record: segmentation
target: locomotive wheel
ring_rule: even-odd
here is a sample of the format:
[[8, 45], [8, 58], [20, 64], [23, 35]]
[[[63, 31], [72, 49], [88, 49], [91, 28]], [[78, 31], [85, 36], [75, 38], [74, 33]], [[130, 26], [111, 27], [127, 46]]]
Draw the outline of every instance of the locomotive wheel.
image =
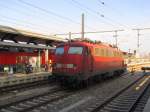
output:
[[79, 89], [81, 84], [81, 82], [77, 80], [72, 81], [74, 82], [68, 83], [69, 88], [75, 89]]
[[93, 81], [97, 83], [100, 82], [102, 77], [100, 76], [102, 75], [97, 75], [93, 77]]
[[105, 74], [101, 74], [101, 78], [104, 80], [107, 79], [108, 75], [107, 74], [109, 73], [103, 73]]
[[114, 72], [112, 72], [114, 71], [108, 72], [108, 76], [107, 74], [108, 78], [112, 78], [114, 76]]
[[90, 79], [86, 79], [88, 80], [84, 80], [84, 82], [83, 82], [85, 87], [88, 87], [90, 85], [91, 81]]

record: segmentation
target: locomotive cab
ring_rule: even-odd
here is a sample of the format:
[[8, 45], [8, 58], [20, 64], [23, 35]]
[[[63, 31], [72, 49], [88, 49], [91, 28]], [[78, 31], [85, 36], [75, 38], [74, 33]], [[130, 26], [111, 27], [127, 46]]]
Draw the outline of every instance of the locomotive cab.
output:
[[55, 63], [54, 63], [52, 72], [54, 76], [58, 79], [69, 80], [69, 81], [74, 80], [84, 80], [85, 76], [83, 75], [86, 74], [89, 70], [92, 71], [91, 67], [90, 69], [91, 61], [90, 63], [91, 57], [91, 52], [89, 48], [85, 46], [81, 45], [77, 45], [71, 44], [73, 45], [68, 44], [66, 45], [59, 46], [56, 48], [55, 55]]

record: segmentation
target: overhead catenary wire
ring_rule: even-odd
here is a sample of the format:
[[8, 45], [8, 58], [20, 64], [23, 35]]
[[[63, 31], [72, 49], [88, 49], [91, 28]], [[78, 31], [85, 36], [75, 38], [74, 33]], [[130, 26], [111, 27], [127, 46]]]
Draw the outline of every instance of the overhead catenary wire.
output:
[[[67, 0], [69, 1], [63, 0], [66, 2], [72, 5], [75, 5], [73, 6], [80, 8], [78, 9], [84, 10], [84, 12], [89, 15], [91, 15], [88, 10], [85, 10], [86, 9], [82, 7], [77, 4], [75, 4], [71, 1]], [[96, 30], [96, 29], [88, 25], [85, 25], [86, 27], [92, 30]], [[82, 11], [82, 13], [83, 13], [83, 12]], [[93, 15], [92, 14], [92, 16], [93, 16]]]
[[[21, 23], [17, 21], [10, 19], [6, 18], [8, 19], [5, 18], [5, 19], [1, 17], [0, 19], [0, 23], [1, 21], [6, 22], [10, 24], [8, 25], [7, 26], [11, 25], [10, 26], [20, 29], [30, 30], [31, 31], [35, 30], [39, 32], [39, 31], [43, 30], [42, 28], [38, 28], [33, 26], [34, 25], [27, 24], [23, 24], [21, 21]], [[43, 31], [41, 32], [39, 33], [43, 33]], [[32, 29], [33, 30], [31, 30], [31, 29]], [[46, 31], [46, 32], [47, 32], [48, 31]], [[44, 31], [44, 32], [45, 32], [45, 31]]]
[[[102, 22], [102, 18], [106, 19], [104, 22], [103, 20], [103, 22], [112, 26], [114, 26], [116, 24], [120, 25], [118, 26], [126, 27], [126, 26], [118, 22], [111, 19], [112, 18], [107, 17], [103, 14], [99, 13], [98, 11], [94, 10], [91, 8], [90, 8], [83, 4], [75, 0], [72, 0], [72, 2], [75, 2], [73, 3], [80, 5], [78, 6], [83, 7], [87, 10], [97, 15], [99, 19], [101, 19]], [[99, 18], [100, 16], [101, 18]], [[107, 21], [106, 22], [106, 20], [107, 20]], [[113, 23], [113, 24], [112, 25], [112, 23]]]
[[[1, 13], [1, 19], [4, 19], [1, 21], [9, 21], [7, 23], [13, 24], [13, 27], [19, 26], [23, 25], [21, 26], [25, 26], [22, 28], [26, 28], [25, 29], [34, 31], [37, 30], [36, 32], [39, 31], [44, 31], [40, 33], [45, 33], [46, 32], [46, 33], [50, 31], [47, 31], [47, 32], [43, 30], [44, 29], [50, 29], [50, 28], [44, 25], [45, 26], [41, 25], [35, 24], [30, 21], [27, 21], [23, 19], [15, 18], [15, 16], [10, 16], [12, 17], [3, 16], [3, 18]], [[16, 10], [15, 8], [7, 7], [6, 5], [0, 4], [1, 6], [12, 11], [13, 10], [16, 12], [14, 13], [19, 13], [28, 15], [29, 16], [31, 15], [21, 10]], [[54, 35], [56, 32], [54, 33], [55, 32], [50, 32], [52, 33], [49, 35]], [[57, 32], [61, 32], [62, 31], [58, 31], [57, 29]], [[52, 30], [54, 31], [54, 29]]]
[[[79, 2], [71, 0], [72, 1], [67, 1], [65, 0], [65, 2], [70, 3], [68, 4], [75, 5], [73, 6], [80, 8], [78, 9], [84, 10], [85, 13], [92, 16], [96, 16], [96, 18], [103, 22], [104, 25], [104, 23], [112, 26], [114, 25], [112, 24], [102, 20], [102, 18], [97, 17], [95, 14], [91, 13], [90, 9], [86, 7], [86, 8], [82, 6], [83, 5], [79, 3]], [[94, 30], [95, 30], [95, 29], [94, 28]]]
[[105, 5], [105, 2], [104, 1], [98, 0], [102, 5]]
[[[39, 10], [43, 12], [54, 16], [62, 20], [70, 22], [76, 24], [81, 25], [81, 23], [74, 20], [68, 17], [64, 16], [61, 15], [49, 10], [39, 7], [31, 3], [27, 2], [23, 0], [18, 0], [19, 2], [26, 5]], [[89, 26], [86, 26], [90, 29], [94, 29]]]
[[37, 6], [31, 3], [27, 2], [26, 2], [23, 0], [17, 0], [20, 2], [29, 6], [37, 9], [43, 12], [50, 14], [54, 16], [62, 19], [66, 21], [66, 20], [74, 23], [79, 24], [79, 23], [67, 17], [63, 16], [62, 16], [56, 13], [49, 10], [47, 10], [43, 8]]
[[71, 5], [80, 9], [80, 10], [84, 10], [84, 14], [85, 13], [89, 13], [88, 12], [86, 9], [85, 11], [84, 8], [79, 6], [78, 4], [74, 4], [71, 0], [63, 0], [70, 5]]
[[82, 8], [87, 12], [89, 12], [93, 15], [98, 19], [103, 22], [104, 25], [104, 23], [111, 26], [115, 27], [117, 26], [113, 26], [115, 25], [107, 21], [102, 19], [103, 17], [104, 19], [104, 15], [99, 13], [99, 12], [96, 11], [90, 8], [85, 5], [84, 5], [79, 2], [75, 0], [72, 0], [72, 2], [78, 5], [78, 7]]
[[[114, 9], [108, 6], [104, 1], [100, 0], [98, 0], [98, 3], [102, 4], [101, 5], [106, 7], [111, 10], [111, 11], [116, 13], [122, 16], [121, 14], [115, 11], [114, 10]], [[114, 22], [119, 25], [124, 27], [129, 28], [129, 27], [113, 19], [106, 16], [104, 17], [113, 22]]]
[[[43, 25], [38, 25], [28, 21], [25, 21], [25, 20], [19, 20], [19, 19], [13, 17], [8, 17], [1, 14], [1, 18], [7, 19], [7, 20], [11, 20], [11, 21], [19, 22], [23, 24], [27, 24], [28, 26], [33, 26], [34, 28], [39, 28], [42, 29], [45, 28], [45, 29], [49, 29], [49, 30], [52, 29], [50, 27], [44, 26]], [[60, 31], [57, 31], [57, 32], [60, 32]], [[54, 30], [54, 29], [53, 29]], [[55, 30], [56, 31], [56, 30]]]
[[119, 12], [115, 9], [114, 8], [107, 5], [106, 2], [102, 1], [103, 0], [98, 0], [98, 3], [103, 6], [107, 7], [107, 8], [111, 10], [109, 11], [112, 11], [116, 13], [117, 14], [121, 15], [122, 17], [122, 13]]
[[[24, 0], [18, 0], [18, 1], [21, 1], [22, 4], [22, 1], [28, 4], [28, 6], [32, 6], [32, 7], [35, 6], [36, 7], [36, 10], [38, 8], [40, 10], [42, 9], [40, 7], [36, 6], [34, 4], [30, 4], [30, 3], [28, 4], [28, 2], [25, 2]], [[48, 12], [45, 12], [49, 14], [49, 10], [44, 9], [44, 11], [48, 11]], [[79, 22], [75, 23], [76, 25], [77, 23], [79, 24], [81, 24], [81, 23], [78, 23]], [[93, 12], [96, 11], [92, 9]], [[90, 10], [91, 8], [88, 8]], [[29, 4], [30, 4], [30, 5]], [[39, 8], [40, 8], [40, 9]], [[43, 9], [43, 8], [42, 8]], [[42, 11], [43, 11], [43, 10]], [[96, 13], [96, 12], [95, 12]], [[102, 16], [102, 15], [101, 15]], [[65, 18], [64, 18], [65, 19]], [[72, 19], [71, 20], [72, 20]], [[74, 20], [73, 20], [74, 21]], [[70, 21], [71, 22], [71, 21]]]
[[[34, 27], [28, 26], [30, 25], [20, 23], [9, 19], [0, 18], [0, 22], [6, 22], [10, 24], [6, 26], [10, 27], [8, 26], [13, 27], [15, 26], [17, 28], [23, 28], [24, 27], [29, 28], [27, 27], [32, 28]], [[2, 23], [1, 25], [3, 25]]]
[[[5, 5], [0, 3], [0, 5], [1, 7], [6, 8], [6, 9], [19, 14], [24, 15], [22, 16], [26, 15], [33, 19], [36, 19], [34, 18], [42, 20], [46, 22], [47, 20], [47, 22], [49, 21], [44, 18], [44, 17], [39, 16], [35, 17], [35, 15], [33, 15], [24, 11], [15, 9], [16, 8], [9, 7]], [[56, 24], [61, 25], [64, 23], [62, 22], [57, 21], [57, 22], [54, 23]], [[70, 30], [71, 26], [69, 25], [65, 26], [68, 27]], [[56, 29], [57, 31], [58, 33], [58, 29]], [[54, 20], [55, 20], [55, 19], [54, 18]], [[27, 21], [26, 20], [26, 22], [27, 22]]]

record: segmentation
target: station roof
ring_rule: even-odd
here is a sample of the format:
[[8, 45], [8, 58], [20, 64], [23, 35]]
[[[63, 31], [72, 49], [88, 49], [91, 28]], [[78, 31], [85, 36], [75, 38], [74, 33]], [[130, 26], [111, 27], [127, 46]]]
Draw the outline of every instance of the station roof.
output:
[[9, 47], [14, 47], [27, 48], [41, 49], [54, 49], [54, 47], [46, 46], [42, 46], [30, 44], [23, 44], [19, 43], [5, 42], [1, 42], [0, 40], [0, 46]]
[[14, 42], [14, 44], [11, 43], [11, 45], [15, 45], [15, 46], [19, 45], [19, 42], [24, 42], [28, 44], [24, 45], [25, 46], [31, 43], [35, 44], [33, 45], [35, 46], [39, 46], [39, 44], [44, 44], [42, 45], [50, 46], [63, 42], [65, 42], [65, 39], [55, 36], [48, 35], [38, 34], [40, 33], [35, 33], [23, 30], [17, 29], [11, 27], [5, 26], [0, 25], [0, 42], [1, 42], [0, 44], [1, 46], [3, 42], [3, 44], [7, 44], [9, 43], [5, 43], [4, 40], [9, 40]]

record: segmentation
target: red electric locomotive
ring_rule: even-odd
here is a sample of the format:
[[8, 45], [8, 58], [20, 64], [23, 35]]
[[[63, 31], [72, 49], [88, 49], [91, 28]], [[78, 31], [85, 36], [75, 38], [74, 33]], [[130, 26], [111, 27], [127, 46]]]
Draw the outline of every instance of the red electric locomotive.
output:
[[72, 82], [74, 83], [79, 82], [79, 83], [83, 81], [87, 82], [88, 79], [96, 79], [101, 78], [107, 76], [117, 75], [125, 71], [126, 67], [124, 60], [122, 56], [122, 52], [117, 48], [112, 47], [111, 45], [107, 45], [103, 43], [94, 43], [82, 41], [73, 41], [71, 42], [65, 43], [58, 45], [55, 52], [53, 70], [52, 68], [52, 72], [55, 78], [59, 80], [59, 81]]

